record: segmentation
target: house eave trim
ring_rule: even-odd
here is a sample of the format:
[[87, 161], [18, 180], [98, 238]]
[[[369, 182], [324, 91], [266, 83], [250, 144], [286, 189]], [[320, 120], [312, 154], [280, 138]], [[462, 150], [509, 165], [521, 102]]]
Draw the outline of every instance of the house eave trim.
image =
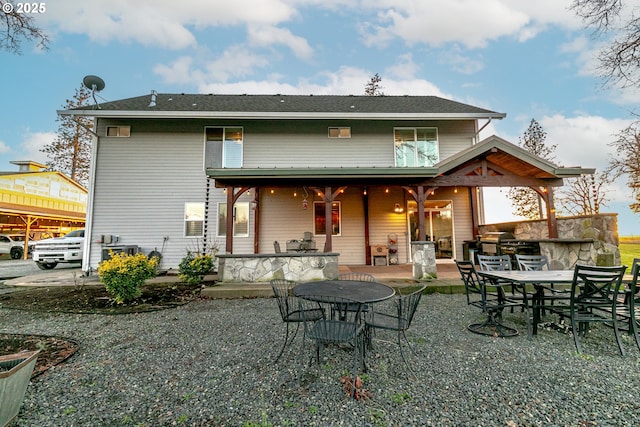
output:
[[503, 119], [507, 114], [497, 113], [379, 113], [341, 112], [241, 112], [215, 111], [143, 111], [90, 109], [92, 110], [58, 110], [57, 114], [61, 116], [85, 116], [101, 118], [162, 119], [184, 119], [188, 118], [205, 119], [321, 119], [393, 120], [432, 120], [443, 119], [452, 120]]

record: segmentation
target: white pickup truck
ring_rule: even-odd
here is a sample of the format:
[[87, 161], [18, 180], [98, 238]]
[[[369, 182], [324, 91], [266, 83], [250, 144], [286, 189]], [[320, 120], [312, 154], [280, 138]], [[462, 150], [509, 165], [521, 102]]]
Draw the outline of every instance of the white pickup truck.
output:
[[[19, 259], [23, 257], [25, 239], [24, 235], [0, 234], [0, 254], [9, 254], [12, 259]], [[30, 248], [33, 243], [29, 242]]]
[[71, 232], [62, 237], [42, 240], [36, 242], [33, 249], [32, 258], [40, 269], [47, 270], [55, 268], [58, 263], [81, 263], [83, 255], [84, 235], [84, 229], [79, 229]]

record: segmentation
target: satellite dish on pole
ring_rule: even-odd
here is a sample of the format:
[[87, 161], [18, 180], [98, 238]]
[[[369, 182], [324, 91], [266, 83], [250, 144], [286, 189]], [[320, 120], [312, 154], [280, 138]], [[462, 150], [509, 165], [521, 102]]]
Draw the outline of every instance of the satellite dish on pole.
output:
[[87, 88], [93, 91], [98, 92], [99, 92], [105, 88], [105, 83], [100, 77], [93, 75], [88, 75], [83, 78], [83, 85]]

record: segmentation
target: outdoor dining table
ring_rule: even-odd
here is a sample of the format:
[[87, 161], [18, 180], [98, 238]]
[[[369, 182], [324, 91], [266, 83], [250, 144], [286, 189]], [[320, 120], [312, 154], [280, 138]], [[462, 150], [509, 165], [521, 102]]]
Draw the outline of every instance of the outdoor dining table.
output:
[[[544, 285], [570, 284], [573, 282], [574, 274], [574, 269], [570, 270], [528, 270], [482, 271], [478, 271], [479, 275], [492, 282], [512, 283], [524, 291], [527, 284], [533, 285], [535, 292], [533, 298], [533, 316], [532, 335], [537, 335], [537, 326], [541, 319], [541, 302], [544, 295]], [[623, 281], [627, 283], [631, 280], [631, 275], [626, 275]]]
[[375, 303], [391, 298], [395, 295], [395, 290], [388, 286], [378, 282], [374, 282], [350, 280], [323, 280], [319, 281], [314, 281], [298, 284], [293, 289], [293, 294], [298, 297], [305, 298], [312, 297], [317, 300], [322, 298], [322, 296], [333, 297], [340, 297], [364, 304]]

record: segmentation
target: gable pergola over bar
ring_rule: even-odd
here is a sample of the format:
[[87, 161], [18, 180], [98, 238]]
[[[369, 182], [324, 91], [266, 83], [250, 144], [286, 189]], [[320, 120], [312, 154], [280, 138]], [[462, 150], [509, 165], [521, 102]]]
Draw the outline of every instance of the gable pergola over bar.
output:
[[[215, 179], [215, 186], [226, 188], [228, 197], [227, 210], [226, 252], [231, 254], [233, 245], [233, 205], [240, 195], [251, 188], [305, 186], [318, 189], [326, 207], [326, 219], [331, 222], [331, 204], [341, 188], [353, 186], [371, 186], [376, 185], [397, 186], [405, 189], [417, 202], [418, 214], [419, 240], [426, 240], [426, 226], [424, 216], [424, 203], [431, 192], [440, 187], [468, 187], [474, 189], [485, 187], [529, 187], [536, 191], [545, 202], [549, 234], [550, 239], [558, 237], [554, 203], [554, 188], [563, 185], [563, 179], [594, 173], [595, 169], [576, 167], [560, 167], [496, 136], [492, 136], [446, 159], [430, 168], [419, 167], [323, 168], [231, 168], [207, 169], [207, 177]], [[474, 234], [478, 233], [477, 191], [470, 191]], [[328, 233], [324, 251], [331, 252], [332, 240]], [[256, 248], [259, 234], [257, 229], [255, 234]], [[327, 224], [327, 230], [331, 229], [331, 224]]]

